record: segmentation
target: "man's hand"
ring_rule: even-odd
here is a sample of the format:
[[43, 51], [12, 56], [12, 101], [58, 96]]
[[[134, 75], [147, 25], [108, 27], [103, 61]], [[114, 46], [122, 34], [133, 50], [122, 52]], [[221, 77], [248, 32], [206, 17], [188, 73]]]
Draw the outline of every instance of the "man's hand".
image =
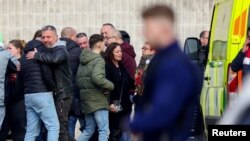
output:
[[140, 133], [131, 133], [131, 141], [141, 141], [142, 139], [142, 134]]
[[248, 44], [250, 44], [250, 39], [247, 39], [244, 44], [244, 46], [242, 50], [243, 53], [246, 53], [249, 48]]
[[30, 51], [26, 54], [26, 58], [29, 59], [27, 60], [34, 59], [36, 52], [38, 52], [36, 48], [34, 48], [34, 51]]
[[109, 91], [104, 91], [104, 95], [108, 96], [110, 93]]
[[116, 109], [114, 104], [111, 104], [110, 107], [110, 111], [112, 112], [116, 112]]

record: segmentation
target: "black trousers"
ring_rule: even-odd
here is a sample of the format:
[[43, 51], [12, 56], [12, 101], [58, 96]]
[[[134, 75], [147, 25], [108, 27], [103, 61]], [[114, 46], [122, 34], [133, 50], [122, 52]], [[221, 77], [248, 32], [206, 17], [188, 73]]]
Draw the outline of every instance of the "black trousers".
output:
[[25, 134], [26, 130], [25, 131], [26, 123], [26, 112], [25, 107], [24, 100], [20, 100], [20, 101], [12, 103], [6, 105], [6, 113], [2, 128], [1, 127], [0, 136], [0, 141], [6, 141], [9, 131], [11, 131], [13, 141], [24, 141]]
[[72, 97], [67, 97], [69, 98], [66, 98], [58, 100], [56, 98], [55, 102], [57, 113], [60, 124], [60, 130], [59, 137], [59, 141], [72, 141], [75, 139], [71, 139], [69, 135], [68, 128], [68, 116], [70, 109], [72, 101]]

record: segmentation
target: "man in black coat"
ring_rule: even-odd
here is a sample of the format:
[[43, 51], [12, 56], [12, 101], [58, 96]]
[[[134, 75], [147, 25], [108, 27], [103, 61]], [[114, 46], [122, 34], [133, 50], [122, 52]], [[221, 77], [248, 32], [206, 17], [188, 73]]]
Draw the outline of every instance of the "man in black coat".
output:
[[30, 51], [32, 51], [35, 49], [41, 52], [45, 50], [44, 44], [38, 40], [31, 40], [24, 49], [24, 53], [21, 58], [21, 71], [17, 81], [19, 86], [24, 88], [25, 98], [25, 103], [27, 115], [27, 124], [25, 138], [24, 140], [34, 140], [39, 135], [40, 131], [40, 120], [42, 120], [48, 132], [47, 140], [58, 140], [59, 136], [59, 121], [57, 116], [57, 112], [55, 106], [52, 91], [56, 90], [55, 89], [55, 81], [54, 83], [52, 72], [49, 67], [45, 64], [40, 63], [35, 60], [28, 60], [25, 55]]
[[69, 114], [68, 129], [70, 137], [73, 138], [75, 137], [75, 128], [77, 120], [78, 119], [80, 123], [81, 127], [80, 130], [82, 131], [84, 128], [85, 121], [84, 120], [83, 115], [81, 115], [80, 110], [80, 101], [79, 103], [80, 97], [80, 93], [79, 89], [76, 84], [76, 76], [80, 60], [80, 57], [82, 50], [76, 42], [76, 37], [77, 33], [75, 29], [71, 27], [64, 27], [61, 32], [61, 36], [60, 40], [65, 41], [66, 43], [66, 48], [69, 54], [69, 58], [71, 70], [72, 72], [72, 76], [71, 81], [72, 79], [73, 92], [73, 96], [71, 108]]
[[41, 52], [36, 51], [38, 50], [28, 52], [26, 56], [28, 60], [29, 59], [34, 59], [46, 64], [50, 64], [53, 66], [52, 68], [56, 84], [55, 98], [55, 102], [57, 110], [58, 117], [60, 122], [60, 128], [59, 141], [68, 141], [70, 140], [67, 128], [68, 122], [68, 115], [70, 108], [70, 107], [72, 100], [72, 83], [71, 79], [72, 77], [71, 70], [69, 62], [69, 57], [68, 53], [66, 49], [66, 43], [63, 41], [59, 40], [57, 34], [56, 29], [54, 26], [48, 25], [42, 28], [42, 41], [44, 45], [48, 48], [49, 48], [49, 51], [43, 53]]

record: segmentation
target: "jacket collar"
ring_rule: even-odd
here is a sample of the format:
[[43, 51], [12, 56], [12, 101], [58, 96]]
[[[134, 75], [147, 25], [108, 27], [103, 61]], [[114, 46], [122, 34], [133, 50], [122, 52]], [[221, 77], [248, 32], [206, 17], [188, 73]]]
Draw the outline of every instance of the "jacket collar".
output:
[[61, 41], [59, 38], [55, 44], [54, 44], [52, 48], [56, 47], [57, 46], [66, 46], [66, 42], [65, 41]]

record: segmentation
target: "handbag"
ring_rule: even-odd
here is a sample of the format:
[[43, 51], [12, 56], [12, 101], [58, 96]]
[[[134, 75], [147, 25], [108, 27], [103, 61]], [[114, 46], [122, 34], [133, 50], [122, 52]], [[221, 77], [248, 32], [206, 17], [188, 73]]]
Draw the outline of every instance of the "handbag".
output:
[[119, 100], [115, 100], [113, 101], [115, 112], [115, 113], [119, 113], [119, 112], [123, 111], [123, 108], [121, 104], [122, 97], [123, 93], [124, 84], [124, 80], [123, 78], [122, 87], [120, 94]]

